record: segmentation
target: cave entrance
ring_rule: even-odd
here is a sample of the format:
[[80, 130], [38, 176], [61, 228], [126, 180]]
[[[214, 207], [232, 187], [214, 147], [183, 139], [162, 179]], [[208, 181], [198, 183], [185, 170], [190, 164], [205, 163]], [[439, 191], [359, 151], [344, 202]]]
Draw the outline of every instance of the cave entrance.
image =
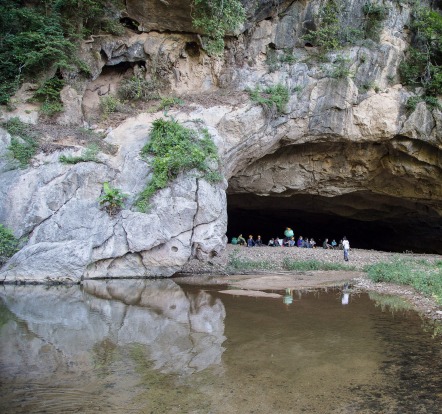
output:
[[319, 247], [325, 238], [339, 242], [345, 234], [350, 241], [352, 247], [397, 252], [411, 251], [417, 253], [442, 253], [442, 225], [439, 215], [430, 214], [426, 207], [403, 199], [378, 195], [367, 191], [359, 192], [333, 197], [302, 194], [287, 196], [262, 196], [250, 193], [228, 194], [227, 198], [228, 208], [228, 225], [227, 234], [229, 241], [241, 233], [247, 238], [250, 233], [255, 238], [259, 233], [266, 244], [271, 237], [284, 237], [283, 232], [286, 227], [292, 227], [296, 237], [314, 238]]

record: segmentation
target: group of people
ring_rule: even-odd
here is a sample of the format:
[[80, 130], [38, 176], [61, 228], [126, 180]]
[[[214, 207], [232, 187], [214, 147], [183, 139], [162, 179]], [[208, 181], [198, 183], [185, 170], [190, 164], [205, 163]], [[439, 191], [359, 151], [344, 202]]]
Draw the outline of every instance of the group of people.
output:
[[[279, 237], [271, 238], [267, 244], [267, 246], [274, 247], [289, 247], [312, 248], [316, 248], [316, 241], [312, 238], [308, 238], [304, 239], [301, 235], [296, 241], [292, 230], [288, 226], [284, 232], [284, 238], [280, 239]], [[348, 253], [350, 249], [350, 245], [345, 235], [338, 245], [334, 239], [329, 244], [329, 239], [326, 238], [323, 243], [323, 249], [340, 249], [344, 251], [344, 260], [348, 262]], [[255, 240], [251, 234], [246, 241], [241, 233], [238, 237], [232, 239], [232, 244], [243, 245], [249, 247], [260, 247], [265, 246], [260, 235], [259, 234]]]

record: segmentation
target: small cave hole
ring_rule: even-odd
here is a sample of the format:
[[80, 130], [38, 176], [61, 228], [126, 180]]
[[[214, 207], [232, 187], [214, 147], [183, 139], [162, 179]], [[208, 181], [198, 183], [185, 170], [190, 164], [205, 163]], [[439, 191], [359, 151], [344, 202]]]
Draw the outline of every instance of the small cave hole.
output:
[[175, 246], [172, 246], [171, 249], [173, 252], [177, 252], [178, 250], [179, 249]]
[[307, 48], [310, 48], [314, 47], [313, 44], [312, 44], [308, 42], [307, 42], [303, 45]]
[[200, 49], [197, 43], [195, 42], [186, 42], [185, 49], [185, 51], [189, 57], [199, 57], [200, 55]]
[[138, 28], [139, 26], [139, 22], [129, 17], [123, 17], [121, 18], [120, 19], [120, 23], [124, 26], [130, 30], [134, 31], [138, 33], [142, 33], [141, 32]]

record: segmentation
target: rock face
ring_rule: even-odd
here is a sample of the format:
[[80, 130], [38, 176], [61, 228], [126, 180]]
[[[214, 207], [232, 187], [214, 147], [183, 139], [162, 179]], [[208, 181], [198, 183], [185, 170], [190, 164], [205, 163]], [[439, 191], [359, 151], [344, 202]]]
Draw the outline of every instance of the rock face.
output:
[[[147, 31], [118, 38], [102, 37], [84, 47], [94, 65], [94, 80], [84, 87], [82, 114], [76, 118], [75, 110], [59, 120], [60, 124], [70, 124], [90, 119], [103, 91], [112, 94], [118, 83], [107, 86], [105, 80], [117, 78], [122, 66], [130, 74], [141, 69], [147, 79], [160, 78], [164, 92], [183, 96], [186, 105], [166, 113], [181, 122], [197, 119], [206, 125], [218, 148], [227, 182], [215, 186], [190, 174], [182, 175], [154, 197], [150, 211], [146, 215], [132, 209], [133, 202], [150, 177], [150, 168], [139, 158], [139, 150], [147, 140], [151, 123], [164, 113], [144, 113], [127, 119], [107, 135], [106, 141], [120, 148], [115, 155], [100, 155], [100, 163], [82, 163], [71, 166], [59, 164], [57, 153], [35, 157], [32, 168], [8, 171], [3, 165], [0, 177], [0, 221], [13, 230], [17, 237], [28, 237], [24, 247], [1, 269], [0, 276], [4, 281], [78, 281], [84, 278], [115, 277], [168, 276], [177, 271], [190, 257], [209, 258], [225, 246], [226, 234], [255, 232], [250, 221], [265, 214], [268, 222], [284, 210], [288, 221], [295, 211], [303, 211], [333, 218], [345, 229], [345, 220], [352, 220], [346, 233], [356, 239], [358, 222], [372, 227], [389, 224], [395, 237], [383, 248], [442, 252], [442, 151], [441, 113], [420, 103], [413, 112], [406, 111], [405, 102], [412, 94], [398, 83], [397, 69], [407, 46], [407, 35], [404, 29], [409, 20], [409, 8], [390, 1], [388, 17], [383, 21], [379, 41], [352, 46], [329, 54], [326, 64], [314, 60], [314, 48], [306, 47], [302, 37], [307, 27], [313, 27], [320, 1], [281, 3], [276, 8], [271, 1], [257, 2], [256, 9], [244, 2], [249, 17], [242, 34], [228, 39], [223, 59], [208, 57], [202, 49], [197, 35], [182, 16], [189, 2], [174, 0], [169, 7], [159, 0], [155, 2], [127, 1], [128, 14]], [[290, 90], [290, 100], [281, 114], [250, 101], [244, 88], [267, 87], [279, 83]], [[113, 218], [100, 209], [97, 202], [104, 181], [130, 195], [126, 209]], [[362, 26], [361, 1], [346, 0], [343, 24]], [[69, 89], [63, 95], [78, 112], [78, 95]], [[0, 153], [6, 153], [10, 137], [5, 132], [0, 137]], [[342, 61], [346, 62], [347, 75], [336, 76], [336, 71]], [[404, 236], [418, 226], [419, 239]], [[229, 203], [229, 229], [227, 225], [227, 199]]]

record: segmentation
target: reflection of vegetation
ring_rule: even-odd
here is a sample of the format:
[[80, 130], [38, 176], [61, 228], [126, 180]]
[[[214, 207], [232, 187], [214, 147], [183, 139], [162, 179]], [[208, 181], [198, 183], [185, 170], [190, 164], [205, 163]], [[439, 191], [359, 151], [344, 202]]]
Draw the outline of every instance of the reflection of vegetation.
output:
[[94, 367], [97, 372], [99, 376], [106, 376], [112, 373], [111, 366], [117, 359], [117, 355], [118, 351], [116, 344], [108, 338], [103, 339], [105, 340], [95, 343], [92, 349], [92, 356]]
[[387, 309], [393, 314], [401, 311], [405, 311], [413, 309], [413, 305], [398, 296], [380, 294], [376, 292], [369, 292], [369, 298], [375, 302], [376, 307], [380, 307], [383, 313]]
[[287, 258], [283, 258], [283, 265], [284, 269], [292, 271], [298, 271], [321, 270], [340, 270], [351, 271], [355, 270], [355, 266], [349, 266], [344, 264], [336, 263], [329, 263], [316, 260], [297, 261], [293, 259]]
[[431, 296], [440, 304], [442, 304], [442, 261], [431, 262], [426, 260], [397, 259], [391, 262], [368, 265], [364, 268], [370, 279], [376, 282], [387, 282], [403, 284], [412, 286], [418, 291], [426, 295]]
[[15, 319], [14, 318], [14, 316], [8, 308], [0, 301], [0, 328], [11, 320]]
[[[130, 346], [129, 354], [135, 365], [135, 370], [141, 376], [139, 387], [144, 391], [138, 395], [139, 402], [143, 404], [143, 412], [155, 413], [174, 412], [212, 412], [212, 408], [210, 402], [198, 389], [193, 386], [186, 385], [182, 379], [180, 383], [177, 383], [175, 375], [164, 374], [155, 369], [149, 357], [146, 347], [140, 344], [134, 344]], [[192, 376], [193, 381], [197, 381], [196, 377], [200, 378], [202, 384], [207, 383], [210, 375], [207, 370]]]
[[423, 319], [423, 326], [422, 326], [424, 331], [432, 334], [432, 338], [441, 337], [442, 337], [442, 321], [434, 320]]

